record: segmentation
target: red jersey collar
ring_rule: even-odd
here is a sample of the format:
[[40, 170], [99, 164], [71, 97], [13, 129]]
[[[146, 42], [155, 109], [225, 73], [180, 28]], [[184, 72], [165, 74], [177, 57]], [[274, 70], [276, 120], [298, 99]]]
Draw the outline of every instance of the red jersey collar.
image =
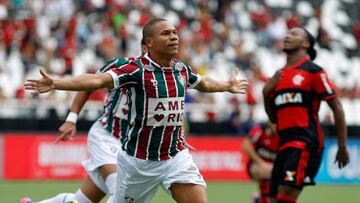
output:
[[306, 56], [304, 57], [296, 63], [294, 65], [290, 66], [286, 66], [283, 68], [287, 68], [290, 69], [295, 68], [301, 65], [310, 59], [308, 58], [310, 57]]

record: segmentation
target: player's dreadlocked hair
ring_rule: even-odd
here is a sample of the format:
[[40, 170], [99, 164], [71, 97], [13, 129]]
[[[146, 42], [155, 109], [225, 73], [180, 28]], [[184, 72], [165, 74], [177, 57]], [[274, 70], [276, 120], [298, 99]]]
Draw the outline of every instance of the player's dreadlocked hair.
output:
[[311, 60], [313, 61], [316, 58], [317, 54], [317, 53], [314, 47], [315, 43], [315, 39], [311, 33], [306, 29], [304, 27], [300, 27], [305, 31], [306, 35], [306, 37], [310, 45], [310, 46], [307, 50], [308, 55], [309, 55]]

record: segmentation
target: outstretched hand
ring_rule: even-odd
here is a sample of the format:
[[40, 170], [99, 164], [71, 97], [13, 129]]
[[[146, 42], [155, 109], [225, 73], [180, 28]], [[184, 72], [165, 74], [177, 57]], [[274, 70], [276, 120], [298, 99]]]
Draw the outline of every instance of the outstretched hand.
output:
[[349, 162], [349, 154], [346, 148], [347, 147], [339, 147], [338, 152], [337, 150], [336, 158], [334, 163], [338, 163], [338, 165], [339, 169], [344, 168]]
[[34, 95], [39, 95], [37, 94], [48, 92], [54, 89], [54, 81], [49, 75], [45, 73], [43, 69], [40, 69], [39, 71], [42, 76], [42, 78], [37, 80], [35, 79], [28, 79], [24, 86], [26, 90], [31, 90], [31, 94]]
[[236, 69], [234, 73], [231, 76], [228, 81], [230, 85], [228, 92], [232, 93], [236, 93], [245, 94], [246, 92], [247, 86], [248, 88], [248, 83], [246, 79], [238, 79], [239, 74], [239, 70]]
[[55, 139], [55, 143], [59, 143], [57, 142], [61, 141], [73, 140], [73, 139], [76, 133], [76, 125], [75, 123], [66, 121], [60, 126], [59, 130], [60, 134], [56, 140]]

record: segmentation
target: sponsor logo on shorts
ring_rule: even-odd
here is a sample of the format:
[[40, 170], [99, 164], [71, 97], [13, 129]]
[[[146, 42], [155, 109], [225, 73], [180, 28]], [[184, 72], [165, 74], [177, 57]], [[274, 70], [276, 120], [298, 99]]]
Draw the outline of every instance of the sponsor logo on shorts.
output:
[[294, 175], [297, 173], [294, 171], [286, 171], [286, 174], [285, 181], [290, 181], [288, 182], [294, 181]]
[[134, 202], [134, 198], [133, 198], [129, 196], [125, 196], [125, 201], [128, 203], [133, 203]]
[[192, 165], [187, 169], [187, 170], [191, 172], [193, 172], [197, 171], [197, 170], [196, 166]]
[[118, 148], [114, 146], [111, 146], [110, 149], [112, 152], [112, 153], [117, 154]]
[[303, 182], [306, 183], [311, 183], [311, 180], [309, 176], [307, 176], [305, 177]]

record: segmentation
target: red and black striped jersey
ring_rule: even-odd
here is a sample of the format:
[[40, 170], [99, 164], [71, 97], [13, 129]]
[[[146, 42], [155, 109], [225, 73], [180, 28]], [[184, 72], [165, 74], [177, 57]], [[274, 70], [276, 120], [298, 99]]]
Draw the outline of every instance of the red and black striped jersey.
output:
[[324, 100], [328, 100], [337, 97], [334, 86], [329, 80], [327, 75], [323, 69], [308, 59], [308, 57], [305, 57], [292, 67], [283, 67], [281, 75], [281, 79], [271, 94], [275, 114], [277, 121], [277, 126], [280, 139], [280, 146], [289, 141], [303, 141], [310, 147], [319, 148], [323, 148], [323, 133], [319, 122], [318, 113], [321, 101]]
[[260, 157], [269, 162], [273, 162], [275, 160], [278, 148], [279, 138], [278, 134], [273, 134], [270, 127], [267, 125], [257, 125], [253, 127], [249, 133], [249, 137], [253, 144], [256, 152]]
[[190, 66], [179, 60], [173, 60], [171, 67], [162, 67], [145, 54], [145, 56], [132, 61], [128, 64], [118, 68], [108, 71], [114, 81], [114, 88], [126, 87], [128, 89], [129, 105], [129, 124], [126, 136], [121, 140], [124, 150], [131, 156], [147, 160], [165, 160], [169, 159], [185, 148], [185, 142], [182, 130], [182, 126], [184, 115], [185, 94], [187, 89], [195, 87], [200, 81], [202, 77], [193, 71]]

